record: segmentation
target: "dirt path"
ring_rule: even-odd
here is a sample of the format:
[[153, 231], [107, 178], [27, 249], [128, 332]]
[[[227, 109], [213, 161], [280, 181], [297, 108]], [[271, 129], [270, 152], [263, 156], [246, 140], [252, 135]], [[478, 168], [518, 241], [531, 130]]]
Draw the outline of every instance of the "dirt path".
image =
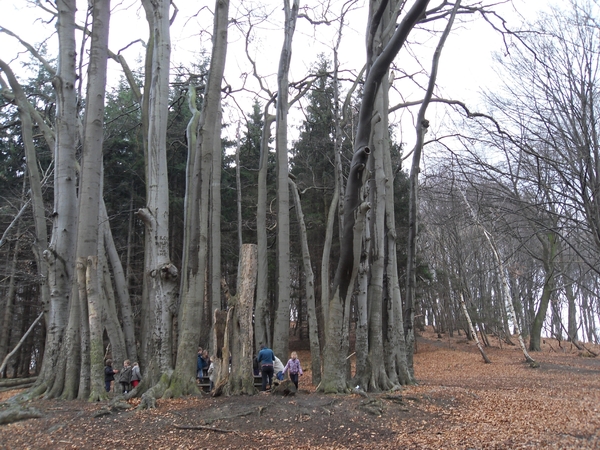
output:
[[[314, 393], [310, 385], [310, 371], [301, 380], [301, 393], [285, 398], [263, 393], [248, 397], [190, 398], [159, 402], [157, 409], [140, 412], [126, 411], [96, 416], [105, 405], [84, 402], [38, 401], [33, 403], [45, 416], [0, 427], [0, 449], [42, 448], [47, 449], [146, 449], [266, 449], [509, 449], [528, 448], [587, 449], [600, 448], [600, 359], [583, 357], [573, 348], [560, 349], [555, 341], [546, 343], [542, 352], [532, 355], [542, 364], [539, 369], [529, 369], [518, 349], [511, 347], [486, 349], [493, 364], [484, 364], [475, 346], [461, 337], [439, 340], [427, 333], [420, 341], [415, 360], [415, 370], [419, 383], [394, 394], [327, 396]], [[300, 352], [301, 361], [309, 361], [308, 352]]]

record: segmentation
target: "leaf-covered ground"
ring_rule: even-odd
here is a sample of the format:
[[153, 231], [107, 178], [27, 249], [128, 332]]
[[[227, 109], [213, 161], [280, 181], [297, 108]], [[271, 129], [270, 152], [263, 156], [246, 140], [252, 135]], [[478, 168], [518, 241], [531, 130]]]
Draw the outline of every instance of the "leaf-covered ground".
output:
[[[284, 397], [263, 393], [254, 396], [213, 398], [208, 396], [159, 402], [156, 409], [138, 412], [132, 409], [108, 412], [105, 404], [56, 400], [33, 402], [31, 406], [41, 410], [43, 417], [0, 426], [0, 449], [143, 449], [271, 449], [512, 449], [531, 448], [584, 449], [600, 448], [600, 358], [588, 357], [567, 343], [545, 340], [542, 352], [531, 354], [541, 365], [536, 369], [530, 368], [519, 349], [496, 341], [486, 351], [493, 364], [484, 364], [476, 346], [461, 336], [437, 338], [430, 332], [420, 337], [414, 360], [418, 385], [406, 387], [398, 393], [328, 396], [315, 393], [310, 383], [310, 370], [300, 380], [300, 391], [296, 396]], [[307, 365], [309, 352], [299, 352], [300, 359]], [[590, 347], [597, 353], [600, 347]]]

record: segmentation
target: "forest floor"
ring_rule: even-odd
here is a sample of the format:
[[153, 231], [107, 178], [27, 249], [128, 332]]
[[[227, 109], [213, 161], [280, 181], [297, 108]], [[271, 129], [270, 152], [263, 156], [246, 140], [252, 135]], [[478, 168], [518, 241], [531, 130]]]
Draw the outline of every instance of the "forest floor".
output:
[[[600, 449], [600, 359], [587, 356], [568, 343], [545, 339], [542, 351], [531, 354], [541, 366], [533, 369], [526, 363], [519, 348], [496, 341], [485, 350], [492, 363], [485, 365], [474, 343], [461, 336], [438, 338], [429, 330], [419, 337], [414, 363], [418, 385], [405, 387], [397, 393], [334, 395], [317, 394], [311, 384], [310, 369], [300, 379], [300, 391], [294, 396], [283, 397], [264, 393], [241, 397], [193, 397], [174, 400], [159, 400], [155, 409], [141, 411], [129, 410], [98, 415], [99, 411], [106, 410], [106, 404], [75, 401], [45, 400], [34, 401], [31, 405], [43, 413], [42, 417], [0, 426], [0, 449], [203, 449], [520, 449], [524, 448], [581, 449]], [[308, 351], [298, 351], [300, 359], [306, 367], [310, 359]], [[134, 407], [140, 400], [132, 399], [129, 403]], [[596, 353], [600, 352], [600, 346], [590, 347]]]

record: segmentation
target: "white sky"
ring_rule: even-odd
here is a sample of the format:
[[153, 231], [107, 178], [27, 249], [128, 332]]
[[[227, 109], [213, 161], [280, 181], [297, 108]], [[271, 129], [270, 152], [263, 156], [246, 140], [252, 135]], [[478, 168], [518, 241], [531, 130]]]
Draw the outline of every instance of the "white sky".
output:
[[[480, 17], [459, 26], [450, 36], [443, 52], [438, 79], [438, 94], [448, 98], [465, 100], [476, 108], [479, 104], [479, 92], [496, 83], [490, 54], [503, 50], [502, 39]], [[197, 60], [201, 50], [210, 51], [209, 34], [212, 30], [212, 10], [215, 1], [174, 0], [179, 11], [172, 29], [172, 66]], [[281, 0], [245, 0], [241, 2], [232, 1], [229, 15], [240, 21], [245, 20], [242, 8], [249, 8], [251, 4], [267, 4], [268, 19], [257, 28], [258, 33], [252, 43], [253, 56], [257, 59], [260, 74], [267, 76], [266, 83], [272, 91], [276, 90], [276, 74], [283, 33], [281, 29], [283, 14]], [[291, 80], [298, 80], [304, 77], [320, 52], [330, 53], [337, 26], [320, 26], [316, 29], [306, 21], [299, 19], [293, 45]], [[50, 35], [55, 29], [38, 18], [49, 16], [22, 0], [0, 0], [0, 27], [5, 27], [19, 35], [34, 45]], [[140, 0], [112, 0], [110, 47], [115, 53], [137, 39], [146, 40], [148, 33]], [[351, 15], [345, 28], [339, 56], [342, 68], [358, 71], [365, 61], [364, 38], [367, 10], [367, 0], [360, 0], [358, 9]], [[244, 49], [245, 40], [234, 26], [230, 27], [226, 74], [227, 81], [235, 89], [242, 85], [240, 73], [249, 71]], [[548, 0], [514, 0], [498, 7], [498, 12], [508, 19], [511, 26], [518, 26], [521, 20], [515, 9], [528, 19], [533, 19], [538, 9], [547, 6]], [[15, 39], [0, 33], [0, 57], [9, 63], [25, 52]], [[137, 42], [123, 52], [131, 67], [136, 67], [143, 56], [143, 46]], [[423, 54], [420, 62], [428, 71], [431, 65], [431, 51], [438, 42], [432, 39], [423, 48], [430, 47]], [[414, 131], [411, 126], [405, 126], [406, 116], [402, 119], [397, 114], [396, 119], [402, 121], [404, 133], [400, 138], [410, 144]], [[237, 96], [247, 113], [255, 94], [240, 92]], [[121, 74], [120, 67], [112, 61], [108, 67], [113, 86]], [[408, 88], [401, 93], [415, 100], [423, 94], [415, 88]], [[225, 120], [234, 121], [239, 119], [239, 111], [225, 111]], [[301, 115], [294, 115], [290, 121], [291, 126], [300, 125]], [[342, 0], [332, 0], [334, 11], [338, 13]], [[80, 12], [86, 11], [87, 1], [78, 1]], [[50, 48], [55, 48], [56, 35], [48, 40]], [[314, 0], [301, 0], [300, 5], [317, 4]], [[401, 57], [396, 64], [406, 64]], [[432, 0], [430, 6], [438, 3]], [[19, 67], [13, 64], [17, 73]]]

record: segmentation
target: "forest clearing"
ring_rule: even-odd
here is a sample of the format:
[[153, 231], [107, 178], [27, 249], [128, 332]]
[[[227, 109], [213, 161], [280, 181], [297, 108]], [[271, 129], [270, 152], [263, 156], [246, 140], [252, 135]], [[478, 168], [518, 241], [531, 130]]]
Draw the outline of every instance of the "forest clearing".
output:
[[[5, 12], [0, 24], [0, 449], [239, 448], [432, 448], [600, 448], [600, 331], [600, 121], [600, 1], [528, 2], [524, 0], [279, 0], [192, 2], [168, 0], [29, 0], [0, 2]], [[257, 392], [253, 369], [272, 374], [278, 363], [294, 377], [302, 373], [292, 351], [298, 351], [305, 373], [295, 395]], [[498, 76], [463, 85], [470, 69], [453, 56], [457, 51]], [[472, 54], [472, 43], [485, 44], [486, 61]], [[199, 388], [214, 386], [221, 396], [201, 394]]]
[[[31, 405], [42, 413], [43, 417], [5, 425], [0, 428], [0, 448], [89, 449], [119, 448], [190, 449], [290, 448], [299, 449], [355, 449], [366, 448], [389, 449], [511, 449], [528, 448], [591, 449], [600, 447], [600, 359], [585, 356], [569, 343], [546, 338], [535, 357], [541, 367], [533, 369], [526, 363], [518, 347], [496, 341], [485, 351], [493, 363], [485, 364], [473, 342], [467, 341], [464, 335], [438, 339], [429, 328], [418, 340], [418, 349], [415, 355], [415, 374], [419, 385], [406, 387], [395, 393], [332, 395], [316, 394], [308, 369], [300, 381], [300, 392], [294, 396], [284, 397], [262, 393], [252, 396], [213, 397], [207, 396], [158, 401], [156, 409], [137, 411], [133, 408], [140, 399], [129, 400], [130, 410], [108, 411], [106, 402], [63, 401], [59, 400], [33, 401]], [[309, 351], [298, 351], [301, 361], [310, 361]], [[597, 353], [599, 346], [590, 349]]]

